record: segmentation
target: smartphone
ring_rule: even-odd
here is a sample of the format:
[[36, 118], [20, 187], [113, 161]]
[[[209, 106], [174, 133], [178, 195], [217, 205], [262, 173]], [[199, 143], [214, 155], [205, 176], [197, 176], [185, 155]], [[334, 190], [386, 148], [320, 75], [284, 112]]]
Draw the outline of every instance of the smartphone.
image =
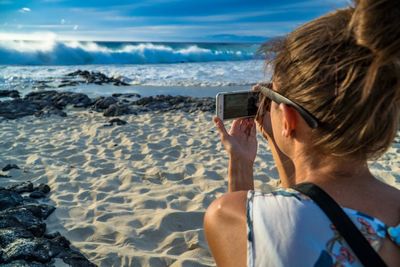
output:
[[255, 117], [258, 109], [257, 104], [258, 102], [259, 92], [249, 91], [236, 91], [234, 92], [222, 92], [217, 94], [216, 99], [216, 115], [222, 120], [229, 120], [233, 119], [242, 118]]

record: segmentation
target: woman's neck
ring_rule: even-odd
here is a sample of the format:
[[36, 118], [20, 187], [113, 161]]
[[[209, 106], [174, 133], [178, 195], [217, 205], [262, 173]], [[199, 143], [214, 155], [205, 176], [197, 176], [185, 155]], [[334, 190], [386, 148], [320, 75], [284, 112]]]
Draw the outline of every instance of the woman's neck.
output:
[[348, 159], [340, 159], [333, 157], [320, 157], [311, 160], [304, 157], [298, 157], [293, 160], [296, 175], [294, 177], [290, 177], [287, 181], [282, 181], [282, 186], [287, 187], [304, 182], [310, 182], [322, 185], [335, 184], [335, 186], [349, 186], [353, 185], [355, 186], [369, 182], [376, 181], [376, 180], [369, 170], [366, 161], [359, 161]]

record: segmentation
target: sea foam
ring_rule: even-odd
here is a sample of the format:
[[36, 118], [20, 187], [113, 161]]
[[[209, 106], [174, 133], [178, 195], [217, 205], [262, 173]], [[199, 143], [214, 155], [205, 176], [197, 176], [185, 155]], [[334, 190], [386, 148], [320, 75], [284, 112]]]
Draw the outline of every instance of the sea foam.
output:
[[[272, 71], [269, 66], [266, 70], [263, 60], [249, 60], [245, 61], [213, 62], [179, 63], [168, 64], [122, 65], [91, 65], [79, 66], [75, 65], [67, 66], [0, 66], [0, 90], [5, 89], [13, 90], [17, 89], [23, 94], [35, 89], [38, 85], [38, 81], [52, 81], [56, 83], [62, 81], [66, 74], [73, 72], [79, 69], [103, 73], [110, 77], [119, 77], [133, 86], [180, 87], [214, 87], [237, 86], [248, 86], [258, 82], [270, 80]], [[111, 88], [106, 85], [104, 90], [114, 90], [119, 91], [123, 88]]]

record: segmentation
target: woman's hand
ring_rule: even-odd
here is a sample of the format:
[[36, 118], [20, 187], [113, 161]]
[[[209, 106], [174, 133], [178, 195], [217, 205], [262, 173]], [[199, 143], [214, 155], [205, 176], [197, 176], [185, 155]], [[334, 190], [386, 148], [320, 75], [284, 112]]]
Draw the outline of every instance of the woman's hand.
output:
[[253, 119], [240, 119], [233, 122], [229, 132], [227, 132], [223, 123], [218, 117], [214, 117], [214, 121], [220, 135], [222, 144], [229, 155], [228, 178], [228, 191], [231, 192], [237, 191], [252, 190], [254, 189], [253, 174], [253, 166], [257, 151], [256, 126]]
[[222, 121], [218, 117], [214, 117], [214, 122], [217, 128], [220, 135], [221, 141], [230, 158], [236, 161], [241, 161], [244, 163], [253, 164], [257, 153], [256, 125], [253, 119], [240, 119], [234, 120], [231, 127], [228, 133]]

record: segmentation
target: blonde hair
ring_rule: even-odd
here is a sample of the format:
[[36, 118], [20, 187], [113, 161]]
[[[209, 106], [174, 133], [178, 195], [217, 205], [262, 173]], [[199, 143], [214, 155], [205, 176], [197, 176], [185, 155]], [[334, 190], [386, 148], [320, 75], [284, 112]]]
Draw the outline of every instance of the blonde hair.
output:
[[308, 109], [321, 123], [321, 127], [313, 130], [313, 149], [323, 154], [364, 160], [379, 157], [388, 149], [398, 130], [400, 90], [400, 62], [400, 0], [358, 0], [356, 6], [325, 15], [298, 28], [284, 39], [274, 60], [275, 73], [274, 80], [278, 85], [277, 91]]

